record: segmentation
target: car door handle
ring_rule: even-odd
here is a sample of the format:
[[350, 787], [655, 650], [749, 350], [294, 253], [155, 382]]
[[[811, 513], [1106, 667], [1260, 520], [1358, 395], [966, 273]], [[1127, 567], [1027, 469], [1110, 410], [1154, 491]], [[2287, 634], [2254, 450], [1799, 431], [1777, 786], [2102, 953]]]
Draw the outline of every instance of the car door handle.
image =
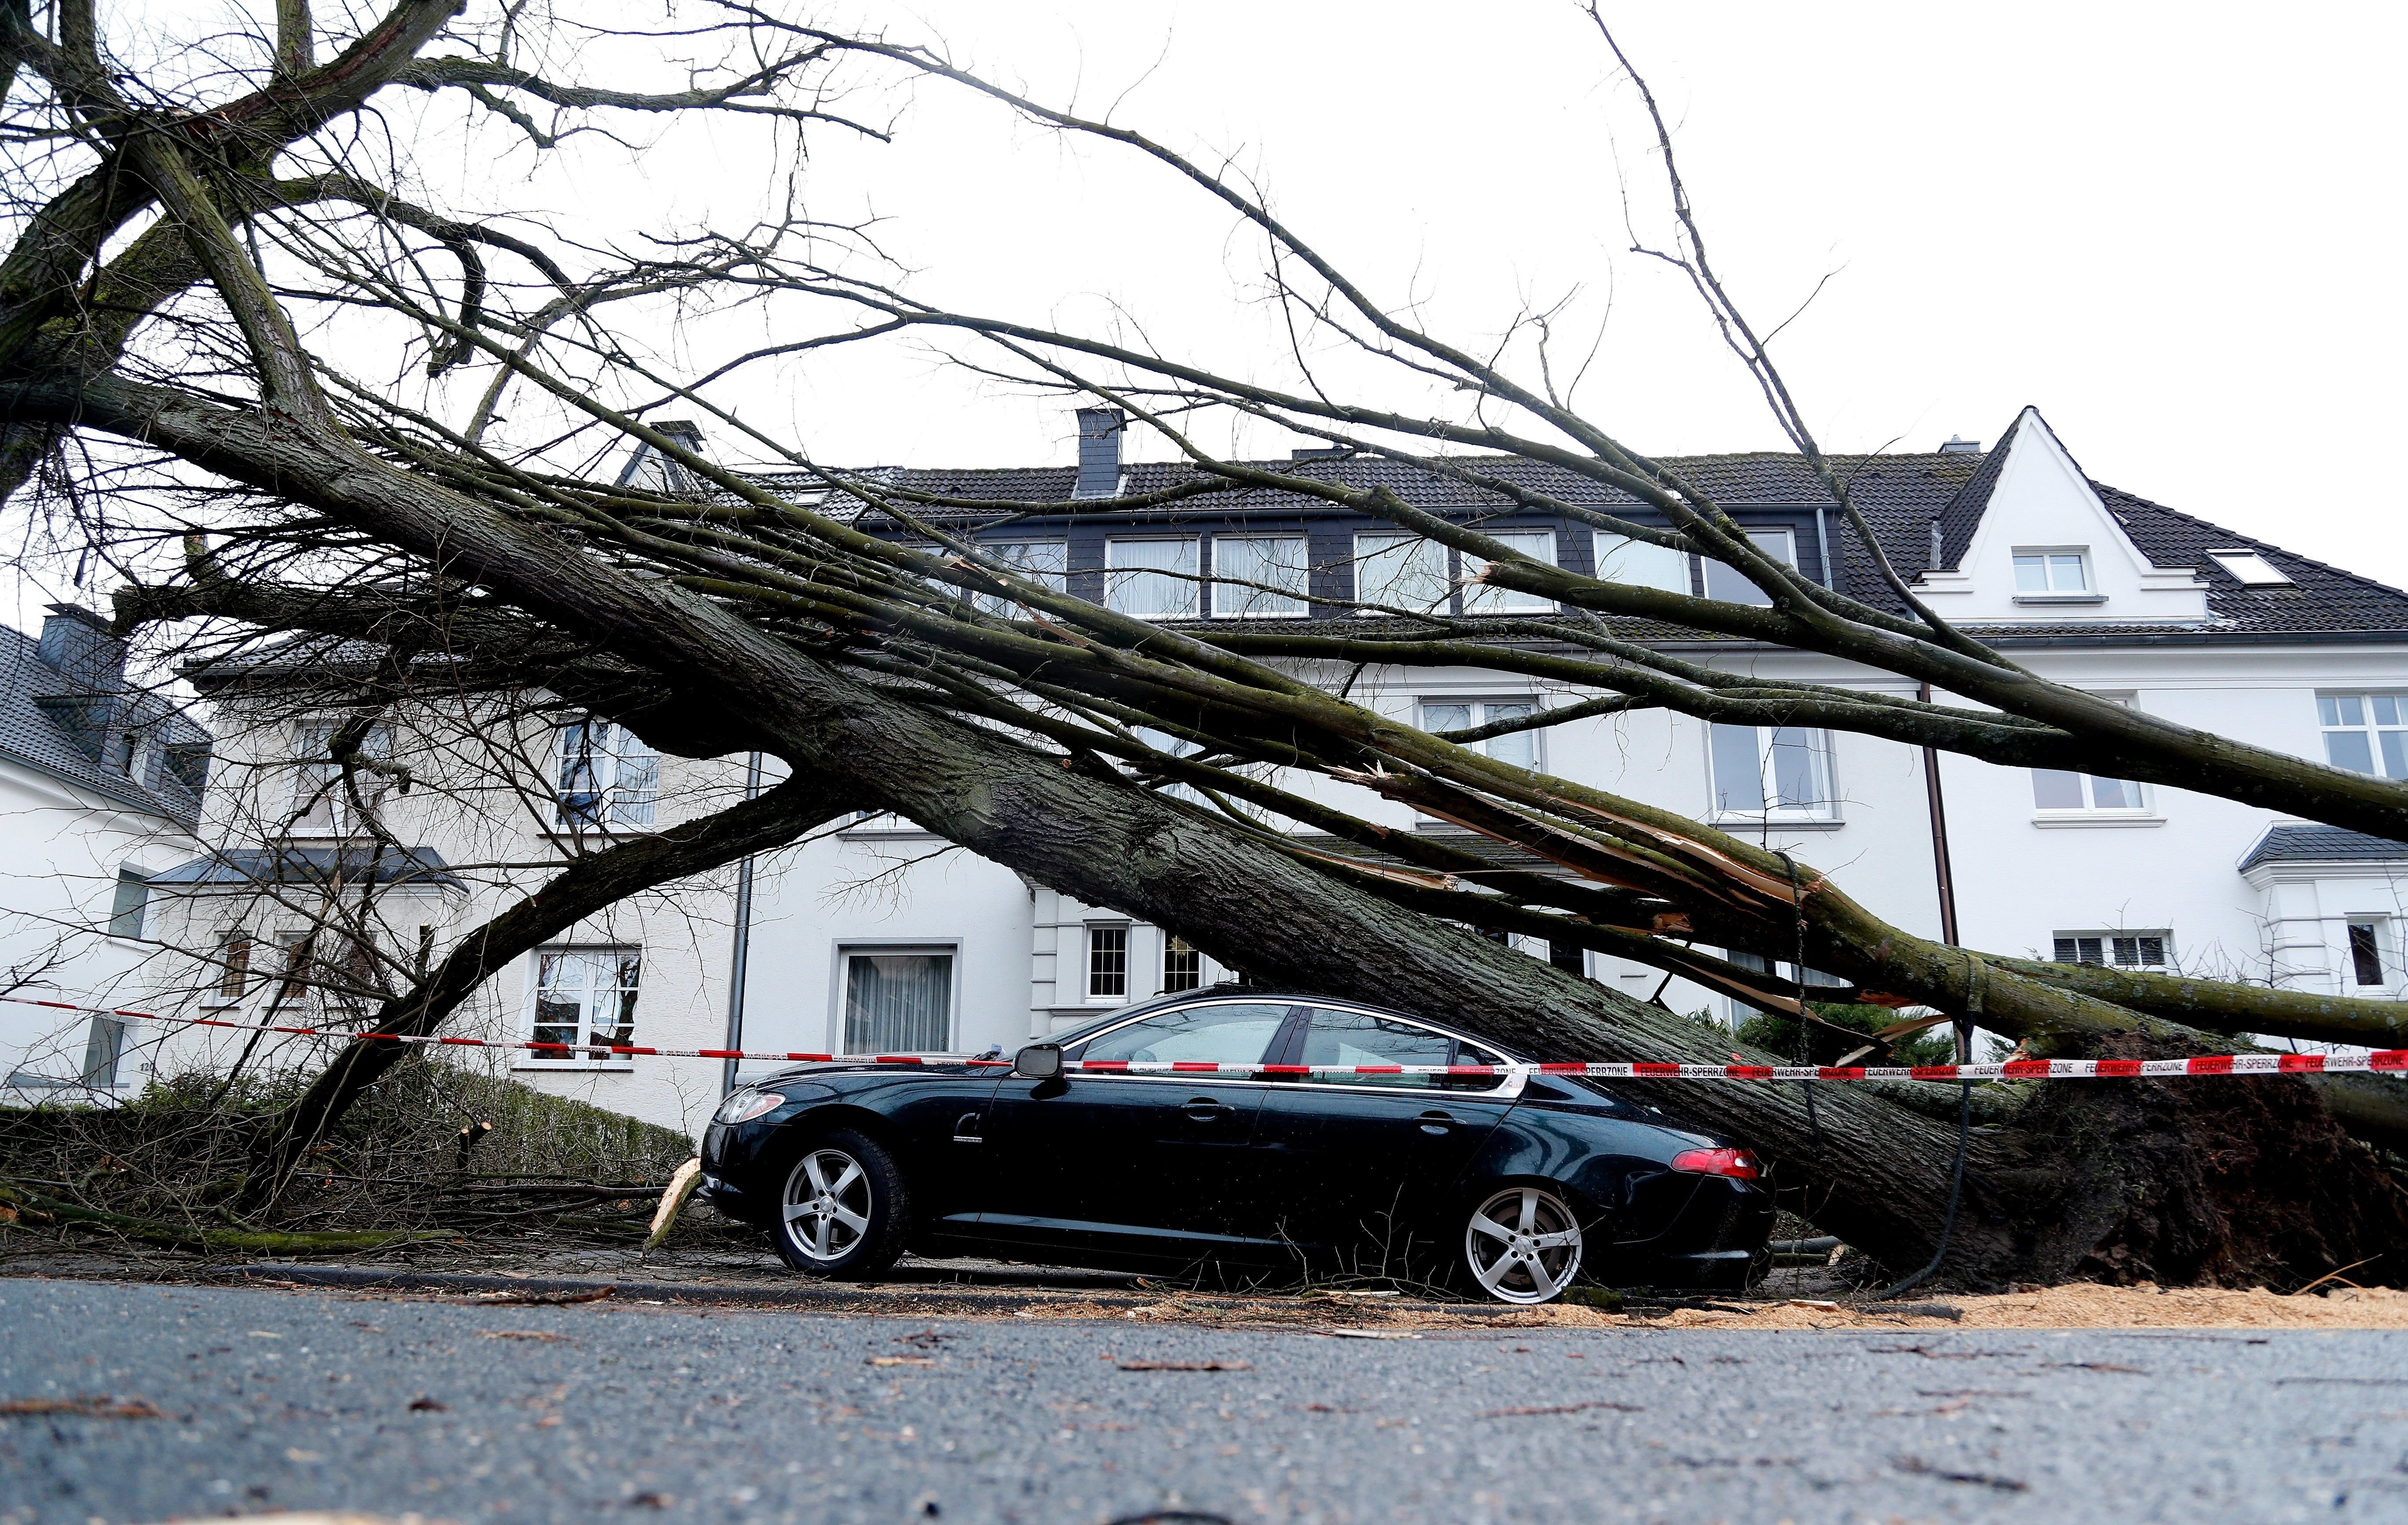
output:
[[1422, 1131], [1434, 1136], [1443, 1136], [1449, 1132], [1455, 1120], [1449, 1113], [1434, 1110], [1420, 1114], [1419, 1125]]
[[1184, 1103], [1182, 1110], [1189, 1118], [1200, 1122], [1212, 1121], [1231, 1110], [1215, 1099], [1210, 1098], [1195, 1098]]

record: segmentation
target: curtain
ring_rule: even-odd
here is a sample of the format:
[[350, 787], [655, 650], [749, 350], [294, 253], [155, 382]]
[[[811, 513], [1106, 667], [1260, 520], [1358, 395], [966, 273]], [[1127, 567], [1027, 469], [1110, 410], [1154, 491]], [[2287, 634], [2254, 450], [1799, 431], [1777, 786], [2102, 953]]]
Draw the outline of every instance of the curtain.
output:
[[855, 1054], [942, 1052], [947, 1048], [950, 1026], [953, 957], [951, 954], [854, 954], [848, 956], [844, 1050]]

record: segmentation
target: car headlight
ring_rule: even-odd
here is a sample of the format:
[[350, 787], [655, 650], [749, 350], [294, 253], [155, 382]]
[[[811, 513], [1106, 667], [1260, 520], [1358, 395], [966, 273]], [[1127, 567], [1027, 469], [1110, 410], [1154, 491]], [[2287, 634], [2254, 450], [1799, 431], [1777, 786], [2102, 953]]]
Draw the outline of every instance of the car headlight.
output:
[[732, 1094], [716, 1112], [714, 1121], [722, 1126], [731, 1126], [753, 1120], [785, 1104], [787, 1098], [778, 1092], [743, 1089]]

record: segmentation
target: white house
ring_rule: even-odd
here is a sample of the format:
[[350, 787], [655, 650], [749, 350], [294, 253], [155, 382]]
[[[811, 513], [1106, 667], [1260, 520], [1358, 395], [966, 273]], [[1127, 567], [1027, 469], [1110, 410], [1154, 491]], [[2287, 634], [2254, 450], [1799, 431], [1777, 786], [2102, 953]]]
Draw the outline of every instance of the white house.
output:
[[[1914, 931], [2028, 957], [2095, 960], [2398, 999], [2408, 992], [2401, 930], [2408, 847], [2188, 792], [1941, 756], [1935, 775], [1920, 749], [1855, 735], [1707, 726], [1663, 711], [1493, 738], [1496, 754], [1720, 824], [1830, 872], [1877, 913]], [[1989, 451], [1971, 442], [1842, 463], [1890, 560], [1937, 610], [2045, 675], [2264, 746], [2408, 778], [2408, 595], [2090, 481], [2035, 410], [2025, 410]], [[744, 1039], [752, 1048], [1007, 1048], [1133, 998], [1212, 981], [1224, 971], [1160, 929], [1075, 901], [886, 816], [796, 852], [761, 880], [751, 919]], [[1071, 592], [1165, 621], [1281, 620], [1343, 629], [1366, 620], [1360, 603], [1438, 605], [1472, 616], [1545, 607], [1505, 590], [1460, 588], [1460, 560], [1438, 546], [1306, 497], [1258, 490], [1108, 518], [961, 513], [954, 524]], [[1594, 531], [1381, 459], [1308, 451], [1286, 467], [1357, 483], [1374, 480], [1570, 569], [1730, 598], [1762, 598], [1725, 567]], [[1674, 460], [1778, 554], [1828, 584], [1876, 605], [1895, 601], [1798, 456], [1766, 453]], [[1083, 418], [1078, 468], [887, 471], [894, 483], [945, 496], [1039, 503], [1164, 488], [1191, 468], [1118, 460], [1118, 417], [1097, 409]], [[1382, 712], [1442, 730], [1594, 696], [1484, 671], [1400, 668], [1362, 675], [1350, 692]], [[1909, 694], [1911, 684], [1825, 657], [1623, 621], [1629, 633], [1717, 666]], [[1477, 463], [1567, 500], [1652, 518], [1623, 494], [1525, 460]], [[1665, 985], [1659, 971], [1570, 949], [1527, 948], [1642, 999]], [[1361, 813], [1424, 831], [1453, 829], [1365, 796], [1347, 801]], [[1287, 586], [1286, 596], [1146, 576], [1150, 569]], [[1677, 980], [1660, 993], [1674, 1009], [1734, 1013]]]
[[[1830, 872], [1877, 913], [1910, 929], [2006, 954], [2118, 963], [2398, 999], [2408, 994], [2408, 847], [2171, 788], [1995, 766], [1855, 735], [1710, 726], [1660, 711], [1494, 737], [1493, 753], [1720, 824]], [[411, 767], [416, 787], [368, 802], [402, 853], [378, 849], [328, 788], [325, 739], [337, 723], [340, 653], [297, 645], [281, 656], [194, 678], [211, 703], [220, 761], [201, 834], [213, 845], [178, 863], [96, 847], [94, 861], [137, 857], [187, 961], [165, 997], [231, 1021], [344, 1010], [343, 968], [405, 971], [534, 885], [548, 862], [724, 802], [747, 785], [747, 758], [683, 764], [539, 696], [507, 710], [399, 706], [380, 722], [369, 753]], [[1165, 931], [1066, 896], [882, 815], [593, 919], [507, 970], [452, 1029], [473, 1035], [581, 1042], [625, 1032], [643, 1044], [793, 1051], [1004, 1050], [1132, 999], [1211, 983], [1230, 972]], [[1842, 462], [1890, 561], [1934, 606], [2043, 674], [2261, 745], [2408, 778], [2408, 595], [2092, 482], [2031, 410], [1998, 441]], [[1068, 592], [1161, 621], [1260, 621], [1342, 630], [1392, 621], [1365, 605], [1444, 606], [1469, 617], [1544, 608], [1521, 595], [1463, 583], [1452, 553], [1313, 498], [1257, 489], [1107, 516], [961, 511], [956, 526]], [[1284, 467], [1394, 490], [1574, 570], [1742, 599], [1762, 597], [1721, 565], [1625, 540], [1389, 461], [1312, 451]], [[1676, 459], [1769, 548], [1811, 576], [1870, 603], [1892, 597], [1799, 457], [1768, 453]], [[885, 471], [887, 479], [936, 496], [1032, 505], [1166, 487], [1191, 468], [1121, 461], [1117, 414], [1088, 410], [1076, 467]], [[1579, 702], [1586, 692], [1482, 671], [1398, 668], [1357, 675], [1348, 692], [1383, 712], [1436, 731]], [[724, 1084], [711, 1061], [550, 1059], [509, 1057], [518, 1077], [674, 1127], [697, 1128]], [[1901, 680], [1811, 655], [1621, 620], [1622, 632], [1717, 666], [1907, 693]], [[1526, 948], [1637, 997], [1729, 1016], [1713, 996], [1643, 968], [1542, 943]], [[1646, 512], [1610, 488], [1524, 460], [1483, 467], [1628, 518]], [[299, 932], [342, 899], [374, 905], [366, 951], [296, 947]], [[1416, 831], [1454, 830], [1377, 799], [1349, 796], [1356, 811]], [[218, 1032], [184, 1053], [225, 1063], [244, 1035]], [[625, 474], [681, 485], [641, 451]], [[803, 496], [813, 484], [764, 471], [763, 483]]]
[[110, 635], [107, 617], [72, 604], [53, 604], [37, 638], [0, 626], [0, 1105], [64, 1099], [105, 1102], [139, 1086], [141, 1061], [128, 1055], [126, 1023], [67, 1008], [124, 1006], [147, 993], [149, 966], [156, 956], [150, 880], [198, 850], [194, 831], [211, 761], [209, 734], [168, 704], [127, 684], [124, 644]]

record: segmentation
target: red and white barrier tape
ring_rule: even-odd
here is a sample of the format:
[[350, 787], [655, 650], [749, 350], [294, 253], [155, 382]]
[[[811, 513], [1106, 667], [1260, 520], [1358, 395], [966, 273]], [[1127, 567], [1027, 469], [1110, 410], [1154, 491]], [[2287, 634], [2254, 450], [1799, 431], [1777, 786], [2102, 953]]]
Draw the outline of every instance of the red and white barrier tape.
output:
[[[2361, 1072], [2408, 1073], [2408, 1049], [2342, 1055], [2308, 1054], [2219, 1055], [2171, 1059], [2014, 1060], [2000, 1063], [1925, 1066], [1768, 1066], [1636, 1061], [1583, 1061], [1444, 1066], [1329, 1066], [1119, 1060], [1064, 1061], [1065, 1072], [1089, 1073], [1309, 1076], [1312, 1075], [1494, 1077], [1517, 1073], [1653, 1080], [1830, 1081], [1899, 1080], [1946, 1082], [1992, 1080], [2225, 1077], [2272, 1074]], [[924, 1055], [857, 1055], [496, 1041], [441, 1035], [420, 1036], [186, 1017], [1, 996], [0, 1001], [156, 1023], [329, 1039], [525, 1051], [555, 1057], [658, 1057], [799, 1063], [836, 1062], [901, 1066], [1010, 1068], [1010, 1059]]]

